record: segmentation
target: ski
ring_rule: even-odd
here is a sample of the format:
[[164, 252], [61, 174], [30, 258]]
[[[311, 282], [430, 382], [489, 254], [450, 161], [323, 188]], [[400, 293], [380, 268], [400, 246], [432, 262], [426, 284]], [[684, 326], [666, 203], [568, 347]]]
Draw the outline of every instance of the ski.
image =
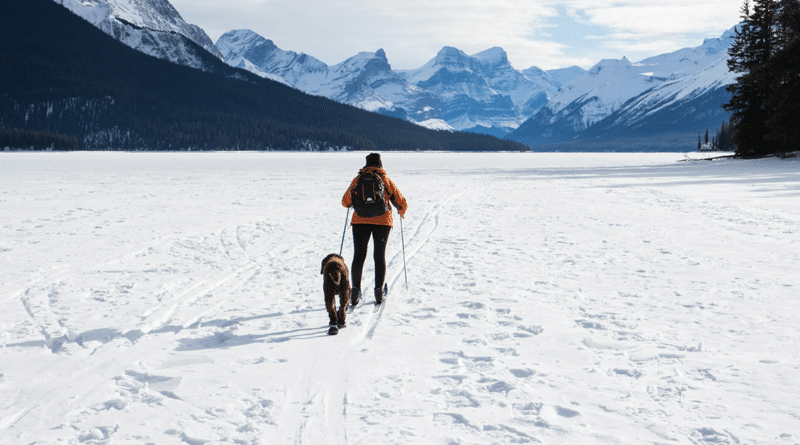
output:
[[347, 313], [350, 314], [352, 313], [357, 309], [363, 306], [364, 303], [364, 299], [362, 295], [362, 297], [357, 304], [353, 305], [353, 304], [348, 305], [347, 309]]
[[379, 304], [376, 303], [373, 312], [374, 313], [378, 312], [385, 307], [386, 302], [388, 295], [388, 284], [385, 283], [383, 289], [383, 297], [381, 303]]
[[354, 312], [357, 308], [363, 305], [363, 299], [362, 299], [356, 304], [349, 304], [347, 308], [347, 313], [350, 314]]
[[[356, 305], [348, 305], [347, 310], [348, 315], [352, 313], [357, 309], [362, 307], [366, 304], [363, 294]], [[374, 312], [376, 312], [381, 308], [385, 306], [386, 299], [388, 295], [388, 285], [389, 284], [385, 283], [383, 289], [383, 299], [381, 304], [379, 306], [376, 302]]]

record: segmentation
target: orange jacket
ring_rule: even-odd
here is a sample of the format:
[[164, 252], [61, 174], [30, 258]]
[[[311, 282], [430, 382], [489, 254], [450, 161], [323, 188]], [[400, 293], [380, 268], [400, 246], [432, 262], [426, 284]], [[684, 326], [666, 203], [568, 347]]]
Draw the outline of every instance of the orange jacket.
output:
[[[380, 175], [385, 187], [384, 195], [386, 202], [391, 202], [397, 209], [402, 218], [407, 209], [407, 202], [400, 191], [387, 175], [384, 169], [376, 167], [364, 167], [359, 172], [359, 176], [363, 173], [368, 171]], [[361, 217], [354, 213], [350, 224], [373, 224], [378, 225], [393, 226], [393, 220], [391, 207], [387, 212], [380, 216], [368, 218]], [[351, 190], [356, 184], [358, 180], [358, 176], [356, 176], [344, 194], [342, 201], [343, 207], [349, 207], [352, 205]]]

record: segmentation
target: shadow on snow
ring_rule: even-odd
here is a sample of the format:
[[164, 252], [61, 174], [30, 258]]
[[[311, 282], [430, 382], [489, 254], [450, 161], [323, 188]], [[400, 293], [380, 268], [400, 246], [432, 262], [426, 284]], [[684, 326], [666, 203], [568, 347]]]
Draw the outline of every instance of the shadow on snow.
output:
[[[86, 349], [88, 343], [97, 342], [104, 344], [123, 338], [134, 344], [142, 338], [147, 336], [168, 333], [176, 334], [186, 329], [194, 330], [209, 327], [214, 327], [223, 329], [258, 320], [279, 317], [287, 314], [279, 312], [248, 317], [202, 321], [198, 321], [188, 326], [169, 325], [146, 332], [137, 329], [125, 332], [112, 328], [106, 328], [87, 331], [78, 335], [66, 335], [56, 338], [37, 340], [6, 344], [5, 347], [39, 348], [46, 347], [54, 353], [60, 352], [67, 343], [74, 343]], [[203, 338], [186, 338], [177, 340], [181, 344], [175, 350], [180, 351], [188, 351], [208, 349], [236, 347], [259, 342], [268, 343], [326, 337], [327, 324], [318, 327], [300, 328], [294, 330], [255, 335], [236, 335], [230, 332], [218, 332]], [[311, 309], [306, 311], [292, 311], [291, 313], [323, 311], [325, 309]]]

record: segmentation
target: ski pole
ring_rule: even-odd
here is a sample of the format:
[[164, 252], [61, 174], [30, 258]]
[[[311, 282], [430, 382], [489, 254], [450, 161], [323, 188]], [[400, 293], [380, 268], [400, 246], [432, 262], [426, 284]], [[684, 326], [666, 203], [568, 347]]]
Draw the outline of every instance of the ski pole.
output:
[[340, 248], [340, 252], [339, 255], [341, 256], [343, 250], [343, 246], [347, 227], [347, 223], [349, 219], [349, 215], [350, 207], [347, 208], [347, 212], [343, 233], [342, 240]]
[[406, 288], [408, 285], [407, 272], [406, 261], [405, 250], [404, 241], [403, 220], [404, 219], [401, 215], [401, 232], [402, 248], [403, 252], [404, 268], [404, 272]]

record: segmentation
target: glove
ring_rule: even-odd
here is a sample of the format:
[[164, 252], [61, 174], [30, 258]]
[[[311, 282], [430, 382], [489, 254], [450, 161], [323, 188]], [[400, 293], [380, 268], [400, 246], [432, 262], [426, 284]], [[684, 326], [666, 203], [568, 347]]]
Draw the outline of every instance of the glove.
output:
[[398, 212], [402, 219], [403, 218], [404, 220], [404, 215], [406, 211], [406, 209], [404, 208], [400, 209], [399, 208]]

